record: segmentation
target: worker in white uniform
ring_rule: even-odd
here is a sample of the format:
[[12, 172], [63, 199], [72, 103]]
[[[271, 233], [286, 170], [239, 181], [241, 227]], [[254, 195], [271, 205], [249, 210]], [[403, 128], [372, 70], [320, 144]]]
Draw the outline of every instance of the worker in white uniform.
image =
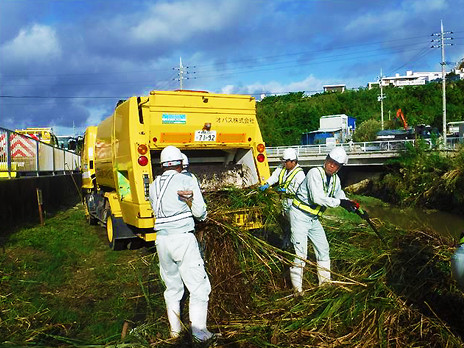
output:
[[293, 287], [296, 293], [302, 294], [303, 270], [305, 263], [302, 259], [307, 259], [307, 237], [311, 240], [315, 253], [317, 264], [317, 270], [319, 285], [330, 282], [330, 269], [329, 246], [324, 230], [319, 220], [320, 217], [327, 207], [336, 207], [341, 206], [351, 212], [357, 204], [347, 199], [345, 194], [341, 187], [340, 180], [337, 173], [342, 166], [347, 163], [348, 158], [345, 150], [341, 147], [335, 147], [328, 155], [322, 167], [315, 167], [309, 170], [305, 179], [297, 191], [290, 210], [291, 234], [291, 240], [295, 251], [296, 257], [290, 270], [290, 276]]
[[157, 235], [155, 242], [160, 264], [160, 273], [166, 288], [164, 295], [170, 327], [171, 337], [177, 338], [182, 330], [182, 323], [180, 317], [180, 302], [184, 292], [184, 283], [190, 293], [189, 314], [193, 338], [198, 341], [206, 341], [213, 337], [212, 333], [208, 331], [206, 325], [208, 304], [211, 287], [194, 233], [194, 217], [201, 221], [206, 219], [206, 205], [197, 183], [189, 176], [181, 174], [182, 168], [182, 156], [180, 150], [173, 146], [167, 146], [161, 153], [160, 159], [164, 173], [156, 177], [149, 189], [149, 195], [155, 218], [154, 228]]
[[260, 190], [264, 191], [271, 186], [277, 184], [277, 191], [282, 193], [284, 197], [282, 201], [282, 214], [279, 222], [283, 232], [283, 236], [282, 249], [286, 249], [288, 247], [290, 239], [290, 220], [289, 213], [295, 193], [305, 178], [305, 175], [303, 170], [298, 163], [298, 159], [296, 150], [292, 148], [286, 148], [284, 151], [281, 159], [283, 163], [277, 167], [266, 181], [264, 185], [260, 186]]
[[451, 267], [452, 275], [456, 281], [460, 289], [464, 291], [464, 232], [462, 232], [460, 236], [459, 244], [451, 258]]

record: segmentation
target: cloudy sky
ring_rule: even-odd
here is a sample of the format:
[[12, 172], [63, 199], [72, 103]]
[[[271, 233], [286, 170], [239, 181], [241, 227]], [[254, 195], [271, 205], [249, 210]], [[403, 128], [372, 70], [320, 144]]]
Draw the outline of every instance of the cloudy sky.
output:
[[74, 124], [76, 132], [82, 132], [86, 126], [95, 125], [111, 113], [117, 101], [136, 95], [145, 95], [151, 90], [174, 90], [180, 87], [178, 70], [181, 56], [185, 71], [182, 88], [222, 93], [252, 94], [259, 100], [261, 94], [279, 94], [300, 91], [310, 94], [321, 91], [325, 84], [346, 84], [348, 88], [364, 87], [379, 77], [381, 68], [385, 77], [408, 71], [441, 71], [441, 50], [430, 48], [433, 33], [439, 33], [442, 19], [445, 31], [452, 31], [453, 46], [446, 46], [447, 70], [464, 57], [464, 0], [168, 0], [0, 0], [0, 127], [11, 129], [27, 127], [52, 126], [59, 135], [71, 134]]

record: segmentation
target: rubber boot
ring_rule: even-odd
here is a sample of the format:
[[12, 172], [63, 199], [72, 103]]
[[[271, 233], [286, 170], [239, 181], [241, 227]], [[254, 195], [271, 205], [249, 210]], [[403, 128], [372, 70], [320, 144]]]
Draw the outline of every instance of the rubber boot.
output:
[[319, 286], [322, 286], [326, 284], [330, 283], [331, 278], [330, 269], [330, 260], [326, 261], [317, 261], [317, 271], [319, 283]]
[[303, 292], [302, 284], [303, 280], [303, 266], [299, 266], [293, 265], [295, 266], [290, 267], [290, 277], [293, 288], [296, 294], [302, 294]]
[[190, 301], [189, 310], [189, 315], [191, 324], [192, 332], [193, 337], [195, 341], [204, 342], [214, 337], [213, 333], [209, 332], [206, 326], [207, 320], [207, 316], [208, 302], [201, 302], [191, 303]]
[[170, 325], [170, 336], [173, 338], [177, 338], [179, 337], [182, 330], [182, 326], [180, 308], [180, 303], [178, 302], [173, 302], [171, 303], [167, 303], [167, 314]]

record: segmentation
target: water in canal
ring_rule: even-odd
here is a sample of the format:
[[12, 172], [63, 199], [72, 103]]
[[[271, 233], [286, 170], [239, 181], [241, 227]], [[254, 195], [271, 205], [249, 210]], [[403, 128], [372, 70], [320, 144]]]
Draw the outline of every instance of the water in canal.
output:
[[378, 202], [370, 202], [366, 209], [371, 217], [372, 218], [377, 218], [383, 221], [391, 223], [403, 229], [433, 230], [442, 235], [447, 237], [451, 236], [458, 241], [460, 233], [464, 231], [464, 216], [444, 212], [436, 210], [430, 210], [411, 207], [403, 208], [399, 208], [392, 205], [388, 205], [380, 201]]

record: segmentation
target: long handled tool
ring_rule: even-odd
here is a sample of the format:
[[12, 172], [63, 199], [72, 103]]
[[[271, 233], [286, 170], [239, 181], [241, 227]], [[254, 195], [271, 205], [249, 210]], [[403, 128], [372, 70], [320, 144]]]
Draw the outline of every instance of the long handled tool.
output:
[[382, 236], [378, 231], [377, 229], [371, 220], [367, 212], [362, 209], [359, 205], [360, 204], [356, 202], [356, 207], [354, 210], [355, 213], [363, 219], [368, 222], [368, 223], [376, 234], [380, 239], [384, 244], [385, 242], [385, 241]]

